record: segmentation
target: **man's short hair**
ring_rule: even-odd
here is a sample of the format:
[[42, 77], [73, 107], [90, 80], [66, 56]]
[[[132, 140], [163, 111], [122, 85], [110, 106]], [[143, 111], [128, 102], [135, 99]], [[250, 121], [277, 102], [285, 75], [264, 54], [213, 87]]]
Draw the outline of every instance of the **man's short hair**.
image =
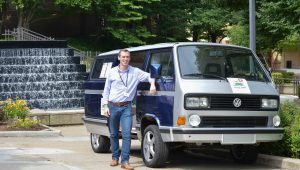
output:
[[126, 52], [130, 54], [129, 50], [125, 48], [126, 49], [120, 49], [118, 56], [119, 55], [120, 57], [121, 52]]

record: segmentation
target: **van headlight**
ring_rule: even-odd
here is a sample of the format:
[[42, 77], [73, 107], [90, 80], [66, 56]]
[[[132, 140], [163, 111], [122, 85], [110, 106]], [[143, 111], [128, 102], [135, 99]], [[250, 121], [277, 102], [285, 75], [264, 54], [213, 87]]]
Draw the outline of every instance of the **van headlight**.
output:
[[194, 115], [189, 116], [189, 124], [194, 127], [197, 127], [201, 122], [201, 118], [197, 115], [192, 114]]
[[273, 118], [273, 124], [276, 128], [277, 127], [280, 125], [281, 121], [280, 117], [277, 115], [276, 114]]
[[276, 99], [269, 99], [263, 98], [261, 101], [261, 107], [264, 108], [269, 109], [267, 108], [273, 109], [278, 108], [278, 100]]
[[186, 108], [194, 109], [197, 108], [207, 108], [209, 106], [208, 99], [207, 97], [186, 97], [185, 104]]

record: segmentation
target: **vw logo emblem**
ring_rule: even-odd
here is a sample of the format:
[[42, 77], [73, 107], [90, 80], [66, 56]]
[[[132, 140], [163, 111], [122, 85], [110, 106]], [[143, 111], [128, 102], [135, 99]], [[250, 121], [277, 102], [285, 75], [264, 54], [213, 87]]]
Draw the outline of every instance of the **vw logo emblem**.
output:
[[235, 98], [233, 101], [233, 105], [237, 108], [241, 106], [242, 102], [240, 98]]

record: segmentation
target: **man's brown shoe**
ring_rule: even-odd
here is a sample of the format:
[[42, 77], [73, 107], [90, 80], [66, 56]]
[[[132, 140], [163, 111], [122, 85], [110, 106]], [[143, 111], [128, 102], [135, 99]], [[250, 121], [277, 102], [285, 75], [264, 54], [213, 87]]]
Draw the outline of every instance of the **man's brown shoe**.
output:
[[111, 162], [110, 166], [118, 166], [119, 163], [118, 160], [114, 160], [114, 158]]
[[133, 167], [128, 164], [130, 163], [122, 163], [121, 166], [121, 168], [128, 170], [134, 170], [134, 168]]

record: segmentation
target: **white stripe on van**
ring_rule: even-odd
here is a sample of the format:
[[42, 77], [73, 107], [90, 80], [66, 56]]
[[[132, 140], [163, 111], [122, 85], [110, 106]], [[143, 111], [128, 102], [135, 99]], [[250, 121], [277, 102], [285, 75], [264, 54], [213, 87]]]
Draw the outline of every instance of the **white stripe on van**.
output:
[[[156, 91], [158, 92], [154, 95], [157, 96], [174, 96], [175, 94], [175, 92], [173, 91]], [[104, 90], [85, 90], [85, 94], [93, 94], [102, 95], [103, 91]], [[142, 92], [146, 95], [150, 95], [149, 92], [151, 91], [139, 91], [137, 92], [138, 96], [141, 96], [140, 92]]]
[[102, 96], [103, 90], [85, 90], [85, 94], [99, 94], [97, 95], [101, 94]]
[[[156, 91], [158, 92], [154, 95], [157, 96], [175, 96], [175, 92], [173, 91]], [[139, 96], [143, 95], [140, 93], [142, 93], [147, 96], [152, 94], [148, 94], [151, 92], [149, 91], [138, 91], [137, 94]]]

